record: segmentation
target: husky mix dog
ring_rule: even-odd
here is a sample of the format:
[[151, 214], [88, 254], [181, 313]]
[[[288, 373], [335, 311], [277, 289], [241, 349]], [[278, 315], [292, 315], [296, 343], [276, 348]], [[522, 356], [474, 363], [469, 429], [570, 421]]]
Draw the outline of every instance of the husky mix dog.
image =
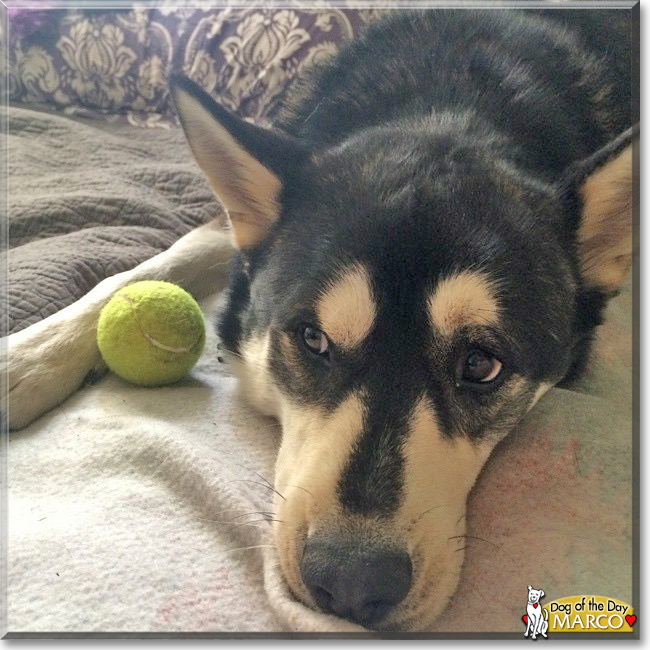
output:
[[186, 77], [172, 79], [172, 95], [192, 152], [228, 213], [230, 232], [215, 224], [200, 227], [153, 260], [105, 281], [76, 304], [10, 338], [9, 425], [20, 428], [70, 394], [100, 361], [94, 334], [98, 312], [116, 289], [141, 278], [177, 281], [200, 298], [222, 285], [221, 262], [233, 258], [228, 303], [218, 325], [225, 352], [253, 405], [283, 425], [275, 481], [286, 500], [278, 500], [275, 536], [283, 573], [292, 592], [303, 602], [372, 629], [424, 629], [444, 608], [457, 585], [463, 559], [456, 538], [464, 534], [466, 498], [489, 454], [551, 386], [574, 379], [582, 371], [606, 302], [623, 284], [632, 259], [633, 156], [631, 23], [629, 11], [424, 10], [399, 13], [375, 24], [357, 41], [295, 83], [274, 129], [266, 130], [234, 117]]

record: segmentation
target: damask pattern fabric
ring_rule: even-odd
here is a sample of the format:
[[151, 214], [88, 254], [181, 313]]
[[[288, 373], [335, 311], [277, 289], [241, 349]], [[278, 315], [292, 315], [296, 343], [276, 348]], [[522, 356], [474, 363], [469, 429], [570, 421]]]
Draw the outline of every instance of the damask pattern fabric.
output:
[[278, 8], [272, 3], [246, 8], [225, 5], [216, 10], [207, 3], [205, 8], [182, 9], [164, 6], [154, 9], [134, 7], [130, 10], [10, 10], [8, 78], [9, 94], [11, 102], [46, 103], [70, 114], [103, 115], [112, 120], [124, 118], [133, 125], [169, 126], [174, 115], [168, 91], [168, 77], [173, 72], [183, 72], [198, 83], [226, 107], [263, 124], [272, 118], [292, 79], [308, 66], [334, 54], [341, 43], [353, 37], [386, 10], [354, 10], [331, 8], [321, 1], [308, 10], [297, 1], [294, 10], [289, 2]]

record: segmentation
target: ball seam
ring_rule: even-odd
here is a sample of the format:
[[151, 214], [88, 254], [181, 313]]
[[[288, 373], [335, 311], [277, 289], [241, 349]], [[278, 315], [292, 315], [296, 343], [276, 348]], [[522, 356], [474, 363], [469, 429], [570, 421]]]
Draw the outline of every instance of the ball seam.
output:
[[[137, 316], [137, 310], [132, 307], [132, 313], [134, 320], [138, 327], [141, 333], [149, 343], [158, 348], [168, 352], [179, 353], [190, 352], [198, 343], [201, 337], [200, 334], [190, 346], [181, 348], [175, 348], [164, 344], [150, 336], [143, 328]], [[128, 302], [133, 306], [136, 303], [128, 296], [123, 295], [118, 297]]]

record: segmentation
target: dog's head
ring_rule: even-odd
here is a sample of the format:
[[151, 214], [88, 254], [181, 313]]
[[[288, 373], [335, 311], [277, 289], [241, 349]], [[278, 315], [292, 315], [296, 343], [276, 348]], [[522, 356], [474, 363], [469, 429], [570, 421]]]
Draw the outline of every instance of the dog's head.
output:
[[283, 571], [291, 590], [304, 602], [370, 627], [418, 629], [440, 613], [457, 585], [463, 558], [466, 498], [493, 447], [511, 430], [545, 390], [574, 371], [607, 296], [616, 291], [631, 261], [631, 152], [620, 143], [574, 170], [555, 186], [528, 177], [498, 155], [499, 146], [473, 125], [473, 116], [455, 117], [462, 128], [451, 129], [449, 116], [397, 128], [374, 128], [336, 146], [316, 149], [276, 131], [263, 130], [232, 116], [193, 84], [181, 79], [174, 83], [175, 102], [194, 155], [229, 213], [234, 239], [241, 252], [222, 329], [223, 341], [251, 399], [264, 411], [278, 416], [284, 430], [276, 467], [276, 540]]
[[545, 593], [542, 589], [539, 590], [533, 589], [531, 585], [528, 585], [528, 602], [534, 604], [539, 602], [542, 597], [544, 597]]

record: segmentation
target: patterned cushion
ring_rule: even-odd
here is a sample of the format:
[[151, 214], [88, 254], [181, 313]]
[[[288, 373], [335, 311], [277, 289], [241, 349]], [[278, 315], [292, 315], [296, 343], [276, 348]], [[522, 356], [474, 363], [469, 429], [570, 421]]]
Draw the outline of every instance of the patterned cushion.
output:
[[170, 72], [182, 71], [200, 84], [225, 106], [257, 121], [265, 121], [271, 118], [291, 79], [305, 66], [333, 54], [342, 42], [354, 36], [382, 11], [329, 8], [322, 2], [314, 9], [228, 7], [180, 9], [164, 6], [154, 9], [136, 7], [129, 10], [45, 10], [11, 9], [9, 13], [9, 91], [12, 102], [46, 103], [70, 113], [87, 112], [80, 109], [90, 109], [108, 114], [123, 113], [131, 123], [153, 125], [174, 115], [166, 85]]

